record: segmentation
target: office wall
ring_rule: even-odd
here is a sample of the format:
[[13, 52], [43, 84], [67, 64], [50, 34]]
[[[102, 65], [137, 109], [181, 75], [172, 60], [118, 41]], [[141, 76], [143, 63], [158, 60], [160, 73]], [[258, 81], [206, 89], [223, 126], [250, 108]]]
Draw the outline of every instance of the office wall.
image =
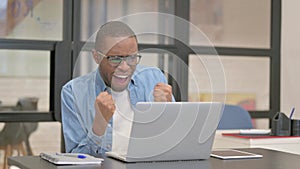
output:
[[281, 59], [282, 63], [281, 76], [282, 74], [281, 81], [281, 111], [289, 114], [290, 110], [294, 105], [296, 107], [294, 117], [300, 118], [300, 79], [299, 75], [300, 71], [300, 47], [299, 43], [300, 37], [300, 25], [299, 21], [300, 11], [299, 12], [300, 0], [289, 0], [285, 1], [283, 0], [282, 3], [282, 51], [282, 55]]

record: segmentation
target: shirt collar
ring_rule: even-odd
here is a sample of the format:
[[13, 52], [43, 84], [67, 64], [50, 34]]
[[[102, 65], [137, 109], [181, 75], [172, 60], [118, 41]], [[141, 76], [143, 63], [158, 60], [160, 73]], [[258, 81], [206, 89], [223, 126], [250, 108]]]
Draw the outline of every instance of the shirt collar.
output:
[[136, 78], [137, 74], [141, 71], [141, 66], [138, 64], [136, 67], [136, 69], [133, 74], [131, 78], [131, 83], [134, 85], [138, 85], [135, 83], [137, 76]]
[[99, 68], [97, 68], [96, 78], [95, 82], [96, 96], [101, 92], [107, 90], [108, 87], [107, 87], [105, 83], [101, 77]]

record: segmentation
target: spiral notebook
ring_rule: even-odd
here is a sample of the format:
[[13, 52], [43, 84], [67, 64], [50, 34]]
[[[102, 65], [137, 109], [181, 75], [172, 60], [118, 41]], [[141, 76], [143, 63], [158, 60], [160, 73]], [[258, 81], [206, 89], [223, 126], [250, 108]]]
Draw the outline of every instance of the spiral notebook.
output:
[[40, 157], [45, 160], [54, 164], [59, 165], [71, 165], [90, 164], [100, 164], [104, 161], [102, 158], [98, 158], [91, 156], [87, 154], [77, 153], [40, 153]]

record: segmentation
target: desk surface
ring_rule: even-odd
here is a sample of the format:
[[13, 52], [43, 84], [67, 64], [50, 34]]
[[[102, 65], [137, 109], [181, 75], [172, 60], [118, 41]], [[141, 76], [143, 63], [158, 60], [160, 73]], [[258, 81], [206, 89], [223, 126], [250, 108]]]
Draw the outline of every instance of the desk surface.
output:
[[160, 162], [134, 163], [125, 163], [109, 158], [105, 159], [104, 163], [101, 165], [84, 165], [84, 168], [82, 165], [72, 166], [56, 166], [41, 159], [37, 156], [13, 157], [8, 158], [8, 165], [14, 165], [23, 169], [75, 169], [79, 168], [92, 169], [137, 169], [141, 168], [146, 169], [153, 169], [157, 168], [170, 169], [194, 168], [207, 169], [264, 169], [299, 169], [299, 164], [300, 156], [298, 155], [272, 150], [257, 148], [246, 148], [241, 150], [261, 154], [263, 155], [263, 158], [257, 159], [251, 159], [229, 160], [222, 160], [214, 158], [211, 158], [207, 160], [189, 161]]

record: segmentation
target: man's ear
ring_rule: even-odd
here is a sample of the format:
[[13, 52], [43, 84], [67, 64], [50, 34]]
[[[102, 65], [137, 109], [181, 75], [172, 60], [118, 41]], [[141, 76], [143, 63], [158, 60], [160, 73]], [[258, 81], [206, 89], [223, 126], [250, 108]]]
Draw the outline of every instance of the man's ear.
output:
[[101, 59], [98, 54], [96, 50], [94, 49], [93, 48], [92, 53], [93, 57], [96, 63], [99, 64], [100, 64], [101, 60]]

